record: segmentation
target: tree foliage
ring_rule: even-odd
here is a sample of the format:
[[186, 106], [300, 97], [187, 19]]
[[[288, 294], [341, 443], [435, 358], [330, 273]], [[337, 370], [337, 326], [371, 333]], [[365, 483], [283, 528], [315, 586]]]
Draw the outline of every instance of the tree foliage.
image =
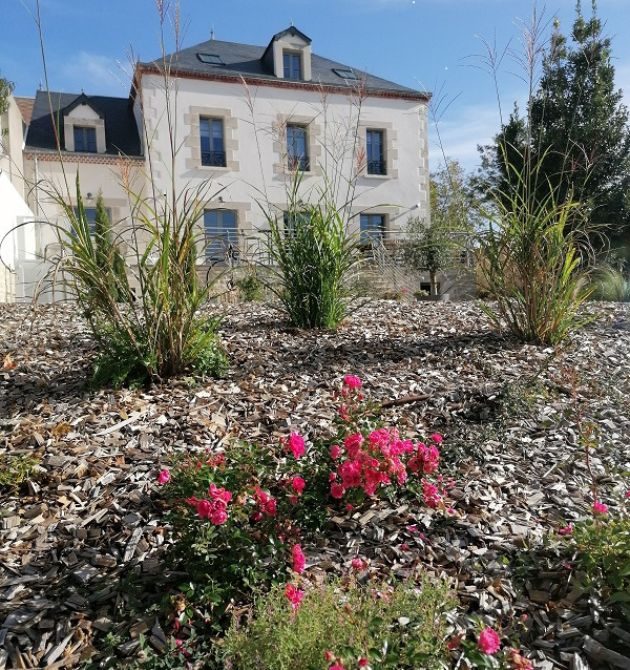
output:
[[407, 243], [405, 247], [405, 259], [408, 266], [418, 272], [429, 272], [432, 295], [437, 295], [437, 277], [438, 273], [454, 269], [454, 260], [460, 252], [466, 249], [469, 237], [474, 228], [474, 221], [471, 216], [474, 209], [471, 205], [471, 192], [468, 187], [464, 171], [460, 164], [454, 160], [448, 160], [442, 168], [431, 175], [430, 186], [430, 219], [429, 223], [417, 217], [411, 218], [407, 225]]
[[517, 169], [519, 162], [531, 161], [540, 165], [539, 178], [532, 190], [541, 201], [552, 193], [558, 202], [573, 200], [581, 203], [592, 228], [604, 230], [611, 238], [618, 240], [630, 234], [630, 134], [628, 109], [622, 104], [622, 92], [615, 88], [611, 39], [603, 35], [603, 24], [593, 0], [591, 18], [585, 18], [579, 0], [570, 40], [561, 34], [557, 21], [543, 61], [542, 76], [533, 97], [529, 102], [525, 118], [516, 106], [507, 123], [503, 125], [493, 144], [482, 148], [482, 168], [480, 187], [507, 193], [517, 185], [511, 182], [511, 174], [523, 172]]
[[5, 113], [8, 109], [9, 97], [12, 93], [14, 88], [14, 83], [1, 76], [0, 77], [0, 115]]

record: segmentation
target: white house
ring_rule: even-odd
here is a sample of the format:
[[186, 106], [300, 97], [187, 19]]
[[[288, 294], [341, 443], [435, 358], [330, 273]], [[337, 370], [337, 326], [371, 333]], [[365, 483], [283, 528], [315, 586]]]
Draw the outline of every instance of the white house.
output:
[[[28, 202], [37, 217], [56, 224], [63, 218], [56, 198], [61, 193], [74, 204], [74, 182], [78, 173], [89, 216], [94, 212], [96, 195], [101, 192], [113, 222], [126, 231], [130, 210], [127, 189], [168, 194], [174, 182], [176, 193], [211, 179], [216, 197], [208, 197], [199, 230], [206, 230], [209, 256], [229, 244], [244, 252], [255, 247], [268, 225], [260, 205], [281, 215], [287, 209], [287, 189], [295, 170], [301, 171], [303, 196], [306, 200], [326, 181], [332, 185], [339, 205], [346, 204], [350, 225], [369, 238], [394, 236], [412, 215], [428, 219], [429, 193], [427, 109], [429, 95], [371, 75], [313, 53], [311, 40], [294, 26], [274, 35], [266, 47], [212, 40], [184, 49], [158, 61], [137, 63], [129, 98], [37, 91], [23, 154], [24, 172], [30, 185]], [[55, 235], [44, 226], [38, 242], [40, 255], [50, 257], [55, 251]], [[170, 76], [165, 78], [165, 62]]]
[[30, 272], [39, 264], [36, 257], [37, 243], [33, 213], [25, 201], [28, 186], [24, 177], [23, 150], [25, 129], [26, 125], [17, 99], [9, 94], [6, 112], [0, 115], [0, 301], [8, 301], [28, 297], [37, 278]]

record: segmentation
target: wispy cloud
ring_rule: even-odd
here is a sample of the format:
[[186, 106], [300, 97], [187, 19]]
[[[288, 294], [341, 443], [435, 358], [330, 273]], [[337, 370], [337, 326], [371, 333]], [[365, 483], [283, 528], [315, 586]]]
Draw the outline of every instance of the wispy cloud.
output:
[[62, 84], [64, 89], [77, 91], [83, 89], [87, 93], [93, 93], [123, 95], [127, 93], [130, 87], [131, 75], [129, 64], [106, 56], [80, 51], [73, 60], [62, 65], [57, 76], [57, 85]]

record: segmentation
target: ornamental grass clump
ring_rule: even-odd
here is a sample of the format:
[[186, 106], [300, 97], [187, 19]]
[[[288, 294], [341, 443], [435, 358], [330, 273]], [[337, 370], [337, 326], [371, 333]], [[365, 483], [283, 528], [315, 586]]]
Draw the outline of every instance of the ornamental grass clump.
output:
[[[486, 294], [495, 303], [485, 305], [485, 311], [498, 326], [506, 326], [519, 339], [538, 344], [554, 345], [563, 341], [574, 331], [589, 321], [580, 310], [592, 291], [589, 287], [589, 251], [586, 238], [580, 224], [580, 205], [572, 200], [558, 201], [555, 192], [543, 197], [536, 193], [532, 181], [542, 177], [536, 172], [541, 166], [529, 166], [524, 172], [509, 163], [508, 169], [517, 187], [490, 193], [492, 204], [485, 213], [488, 228], [480, 237], [480, 260], [478, 268]], [[533, 170], [535, 175], [528, 174], [527, 170]]]
[[132, 226], [124, 245], [128, 251], [122, 254], [122, 237], [111, 232], [95, 237], [87, 217], [77, 176], [76, 189], [76, 207], [69, 205], [67, 199], [58, 193], [54, 194], [68, 221], [70, 226], [54, 225], [61, 251], [52, 264], [47, 279], [62, 285], [66, 292], [77, 301], [91, 328], [101, 350], [95, 362], [94, 379], [97, 384], [140, 384], [173, 376], [189, 371], [205, 375], [220, 375], [227, 366], [227, 358], [217, 336], [218, 321], [203, 312], [212, 294], [212, 282], [201, 281], [197, 272], [198, 223], [203, 215], [203, 203], [210, 197], [208, 185], [184, 190], [173, 202], [152, 200], [129, 192], [132, 212]]
[[304, 591], [296, 608], [291, 602], [285, 588], [278, 586], [256, 601], [250, 621], [242, 625], [236, 620], [226, 635], [224, 643], [226, 662], [234, 670], [305, 670], [375, 668], [383, 669], [420, 668], [428, 670], [446, 667], [446, 612], [455, 605], [445, 584], [423, 577], [416, 581], [410, 580], [395, 585], [379, 582], [360, 585], [354, 580], [345, 585], [335, 582]]
[[273, 212], [265, 212], [270, 229], [270, 234], [267, 246], [271, 262], [271, 269], [277, 281], [269, 284], [269, 288], [278, 298], [291, 324], [299, 328], [337, 328], [346, 315], [349, 301], [360, 260], [356, 235], [349, 233], [344, 213], [345, 209], [337, 206], [330, 188], [325, 186], [315, 194], [314, 202], [303, 202], [300, 195], [301, 178], [297, 173], [293, 179], [290, 191], [288, 209], [282, 222]]

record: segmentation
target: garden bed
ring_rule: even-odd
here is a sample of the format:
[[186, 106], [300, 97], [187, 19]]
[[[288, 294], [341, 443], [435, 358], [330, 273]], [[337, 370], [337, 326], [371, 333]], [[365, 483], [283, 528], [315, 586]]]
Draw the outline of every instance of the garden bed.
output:
[[[176, 578], [164, 566], [172, 540], [161, 509], [152, 498], [157, 473], [176, 451], [219, 448], [236, 439], [270, 445], [297, 428], [307, 437], [330, 429], [336, 410], [334, 396], [344, 373], [359, 374], [372, 399], [387, 405], [382, 418], [411, 438], [437, 431], [444, 435], [442, 473], [456, 481], [451, 493], [455, 515], [447, 517], [423, 506], [378, 504], [334, 518], [331, 531], [315, 546], [304, 546], [309, 574], [344, 574], [357, 555], [368, 561], [365, 575], [406, 576], [419, 564], [452, 579], [460, 604], [449, 620], [453, 635], [470, 630], [475, 616], [515, 639], [539, 668], [630, 667], [630, 637], [622, 622], [608, 618], [576, 583], [570, 563], [562, 559], [557, 529], [591, 513], [593, 474], [600, 498], [614, 511], [623, 503], [630, 467], [630, 309], [600, 302], [589, 307], [598, 318], [571, 343], [555, 351], [518, 343], [493, 331], [475, 303], [406, 304], [384, 301], [359, 307], [337, 333], [287, 330], [272, 309], [256, 306], [227, 306], [221, 331], [232, 365], [224, 379], [202, 382], [185, 378], [146, 390], [86, 390], [93, 349], [87, 330], [71, 306], [30, 310], [22, 306], [0, 306], [0, 456], [35, 466], [18, 491], [3, 486], [0, 513], [0, 667], [74, 667], [105, 653], [108, 645], [120, 662], [137, 654], [142, 634], [158, 650], [165, 639], [165, 621], [156, 605]], [[594, 429], [598, 443], [587, 466], [579, 429], [587, 424]]]

